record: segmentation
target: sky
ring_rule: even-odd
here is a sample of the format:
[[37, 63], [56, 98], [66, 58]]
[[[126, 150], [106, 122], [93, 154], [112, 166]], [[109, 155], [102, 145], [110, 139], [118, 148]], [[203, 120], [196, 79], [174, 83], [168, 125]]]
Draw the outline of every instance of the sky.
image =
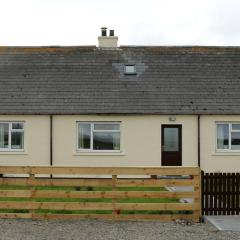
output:
[[100, 35], [100, 28], [105, 27], [115, 30], [115, 34], [119, 37], [119, 45], [224, 45], [233, 46], [240, 45], [240, 0], [20, 0], [0, 0], [0, 46], [65, 45], [97, 45], [97, 36]]

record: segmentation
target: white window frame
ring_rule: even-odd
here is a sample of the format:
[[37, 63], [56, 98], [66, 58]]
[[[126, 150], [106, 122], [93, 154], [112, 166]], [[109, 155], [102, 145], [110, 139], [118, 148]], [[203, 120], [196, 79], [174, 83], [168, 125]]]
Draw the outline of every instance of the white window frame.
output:
[[[21, 121], [0, 121], [0, 123], [2, 123], [9, 124], [8, 139], [9, 139], [8, 142], [8, 148], [0, 148], [0, 152], [24, 152], [25, 150], [25, 122]], [[12, 144], [12, 135], [11, 133], [14, 132], [23, 132], [23, 148], [21, 149], [13, 149], [11, 148]], [[12, 125], [17, 123], [17, 124], [23, 124], [23, 129], [12, 129]]]
[[[101, 121], [101, 122], [96, 121], [92, 122], [86, 121], [77, 121], [76, 132], [77, 132], [76, 137], [77, 135], [77, 152], [94, 153], [121, 153], [122, 139], [121, 122], [116, 121], [116, 122], [111, 121], [110, 123], [109, 121], [105, 122]], [[93, 132], [104, 132], [102, 131], [107, 132], [119, 132], [120, 134], [120, 149], [118, 150], [94, 150], [93, 147]], [[91, 126], [91, 134], [90, 145], [90, 149], [83, 149], [79, 148], [79, 135], [78, 137], [79, 131], [79, 124], [90, 124]], [[94, 124], [119, 124], [119, 130], [94, 130]]]
[[[218, 152], [229, 152], [233, 153], [240, 152], [240, 150], [232, 150], [231, 147], [232, 147], [231, 138], [232, 132], [240, 132], [240, 130], [232, 130], [232, 125], [235, 124], [240, 124], [240, 122], [216, 122], [215, 125], [215, 151]], [[226, 124], [228, 125], [229, 133], [229, 145], [228, 149], [218, 149], [217, 140], [218, 136], [217, 135], [217, 126], [221, 124]]]

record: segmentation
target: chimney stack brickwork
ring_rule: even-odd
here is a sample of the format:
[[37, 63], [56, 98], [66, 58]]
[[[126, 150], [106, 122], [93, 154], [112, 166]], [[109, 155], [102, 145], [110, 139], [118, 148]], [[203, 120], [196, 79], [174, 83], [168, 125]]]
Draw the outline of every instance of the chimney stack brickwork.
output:
[[98, 37], [98, 47], [103, 48], [117, 48], [118, 46], [118, 37], [116, 36], [114, 36], [114, 30], [110, 30], [110, 34], [111, 35], [107, 36], [107, 29], [106, 27], [102, 27], [101, 30], [101, 36]]

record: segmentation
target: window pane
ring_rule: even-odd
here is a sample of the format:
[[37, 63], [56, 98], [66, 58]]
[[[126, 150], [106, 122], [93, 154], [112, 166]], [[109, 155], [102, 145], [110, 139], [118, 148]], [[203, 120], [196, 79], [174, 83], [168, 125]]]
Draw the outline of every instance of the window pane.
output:
[[179, 139], [178, 136], [178, 128], [164, 128], [164, 151], [178, 151], [179, 146], [178, 139]]
[[217, 124], [217, 149], [229, 149], [229, 125], [227, 124]]
[[240, 150], [240, 132], [232, 132], [231, 135], [231, 149], [234, 150]]
[[120, 130], [120, 125], [118, 124], [112, 124], [96, 123], [98, 124], [94, 124], [94, 130]]
[[136, 72], [135, 65], [125, 65], [125, 73], [128, 74], [134, 74]]
[[96, 150], [120, 150], [120, 133], [118, 132], [94, 132], [93, 135], [93, 149]]
[[240, 130], [240, 124], [232, 124], [232, 130]]
[[23, 145], [24, 139], [23, 134], [24, 136], [23, 132], [12, 132], [11, 135], [11, 149], [23, 149]]
[[7, 123], [0, 123], [0, 148], [5, 149], [3, 148], [8, 148], [9, 134], [9, 124]]
[[78, 127], [79, 125], [78, 130], [79, 130], [78, 139], [78, 144], [79, 144], [78, 148], [83, 149], [90, 149], [91, 135], [91, 125], [89, 124], [79, 124]]
[[23, 129], [23, 123], [12, 123], [12, 129], [17, 130]]

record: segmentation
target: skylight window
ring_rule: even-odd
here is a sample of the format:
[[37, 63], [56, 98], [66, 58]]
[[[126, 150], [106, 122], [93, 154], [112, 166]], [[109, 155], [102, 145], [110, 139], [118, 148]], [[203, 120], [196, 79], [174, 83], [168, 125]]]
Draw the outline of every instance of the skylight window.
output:
[[125, 65], [125, 75], [136, 75], [136, 66], [134, 65]]

